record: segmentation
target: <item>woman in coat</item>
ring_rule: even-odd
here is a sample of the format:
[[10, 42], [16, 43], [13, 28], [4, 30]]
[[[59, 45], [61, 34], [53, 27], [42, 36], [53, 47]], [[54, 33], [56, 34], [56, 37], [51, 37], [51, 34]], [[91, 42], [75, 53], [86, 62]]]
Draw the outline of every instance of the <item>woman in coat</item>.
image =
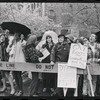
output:
[[[44, 86], [43, 92], [46, 92], [47, 88], [49, 89], [49, 87], [52, 92], [54, 91], [54, 87], [55, 83], [54, 82], [55, 78], [53, 72], [52, 74], [50, 73], [43, 73], [43, 88]], [[50, 35], [47, 35], [46, 38], [46, 42], [43, 46], [42, 44], [42, 49], [47, 49], [47, 50], [50, 54], [48, 56], [42, 60], [42, 63], [50, 63], [50, 57], [52, 48], [54, 45], [52, 38]]]
[[[33, 35], [29, 36], [29, 37], [26, 44], [25, 50], [25, 54], [26, 62], [33, 63], [38, 63], [38, 61], [39, 63], [38, 58], [43, 56], [41, 52], [40, 52], [35, 49], [36, 45], [37, 37], [34, 35]], [[37, 96], [37, 89], [39, 85], [37, 84], [39, 84], [38, 73], [39, 72], [32, 72], [32, 79], [31, 83], [29, 87], [29, 95], [32, 96]]]
[[[15, 33], [14, 36], [14, 38], [11, 45], [6, 49], [9, 51], [10, 51], [10, 55], [9, 62], [25, 62], [25, 56], [24, 58], [23, 48], [25, 45], [26, 41], [24, 39], [22, 42], [21, 38], [21, 34], [19, 33]], [[14, 95], [17, 96], [21, 96], [23, 93], [23, 85], [22, 76], [21, 78], [22, 71], [14, 71], [13, 73], [15, 80], [15, 81], [17, 85], [18, 90], [16, 91]]]

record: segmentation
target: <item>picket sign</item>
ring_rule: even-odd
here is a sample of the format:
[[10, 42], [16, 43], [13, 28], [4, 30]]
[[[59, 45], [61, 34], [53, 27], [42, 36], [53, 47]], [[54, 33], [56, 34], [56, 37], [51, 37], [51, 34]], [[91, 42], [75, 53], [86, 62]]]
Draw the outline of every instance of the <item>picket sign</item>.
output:
[[86, 69], [87, 58], [87, 54], [88, 48], [86, 46], [79, 44], [81, 43], [77, 44], [73, 43], [71, 45], [69, 56], [68, 62], [68, 66], [71, 66], [77, 68]]
[[[58, 73], [58, 64], [57, 62], [54, 66], [46, 63], [26, 63], [14, 62], [16, 63], [8, 62], [0, 62], [0, 70], [4, 70], [17, 71], [27, 71], [36, 72], [51, 73]], [[81, 69], [77, 68], [77, 75], [86, 74], [88, 74], [90, 76], [89, 79], [90, 82], [88, 83], [90, 83], [92, 96], [94, 96], [93, 90], [92, 87], [93, 89], [91, 79], [91, 75], [100, 75], [100, 65], [98, 64], [90, 63], [92, 64], [87, 65], [87, 68], [85, 69]], [[77, 93], [74, 95], [77, 96]], [[88, 68], [90, 69], [87, 69]], [[78, 85], [78, 82], [77, 83]], [[76, 89], [77, 91], [77, 88]]]

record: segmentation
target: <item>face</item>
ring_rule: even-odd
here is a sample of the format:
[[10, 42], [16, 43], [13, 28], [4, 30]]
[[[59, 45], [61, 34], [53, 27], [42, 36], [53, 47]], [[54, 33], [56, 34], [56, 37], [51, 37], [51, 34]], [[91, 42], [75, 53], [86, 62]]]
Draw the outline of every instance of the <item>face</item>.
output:
[[67, 42], [70, 43], [71, 43], [71, 41], [68, 37], [67, 39]]
[[77, 38], [76, 43], [80, 43], [78, 39]]
[[52, 37], [47, 37], [47, 42], [50, 43], [52, 39], [50, 38]]
[[87, 38], [84, 38], [84, 44], [88, 44], [89, 42]]
[[5, 36], [8, 37], [9, 35], [9, 30], [6, 30], [5, 32]]
[[3, 34], [1, 37], [1, 42], [4, 42], [5, 40], [5, 38]]
[[19, 37], [18, 34], [19, 33], [15, 33], [14, 35], [14, 39], [17, 40], [18, 40]]
[[91, 34], [90, 38], [89, 39], [90, 42], [95, 42], [96, 40], [96, 35], [95, 34]]
[[58, 39], [58, 40], [60, 43], [64, 42], [64, 37], [62, 36], [61, 35]]
[[21, 40], [25, 39], [24, 38], [24, 35], [22, 33], [21, 35]]

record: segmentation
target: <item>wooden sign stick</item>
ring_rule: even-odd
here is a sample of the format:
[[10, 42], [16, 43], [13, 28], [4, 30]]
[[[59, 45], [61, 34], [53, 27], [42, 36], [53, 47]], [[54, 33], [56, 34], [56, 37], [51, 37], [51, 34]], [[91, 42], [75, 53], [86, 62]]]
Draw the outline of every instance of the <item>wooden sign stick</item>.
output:
[[89, 66], [86, 67], [87, 70], [88, 78], [90, 86], [92, 96], [94, 96], [94, 94], [92, 82], [92, 78], [90, 73]]
[[78, 96], [78, 85], [79, 75], [77, 75], [77, 85], [75, 91], [74, 96]]

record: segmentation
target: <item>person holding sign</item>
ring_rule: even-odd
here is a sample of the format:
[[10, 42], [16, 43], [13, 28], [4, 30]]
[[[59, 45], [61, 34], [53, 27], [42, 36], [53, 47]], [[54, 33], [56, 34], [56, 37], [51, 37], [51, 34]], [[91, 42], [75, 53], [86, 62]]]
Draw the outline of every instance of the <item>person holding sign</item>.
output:
[[[65, 35], [61, 34], [58, 36], [58, 43], [54, 45], [54, 46], [51, 52], [51, 64], [54, 65], [54, 63], [59, 62], [67, 62], [68, 60], [69, 54], [69, 50], [70, 48], [67, 42], [65, 42]], [[52, 96], [56, 95], [63, 96], [63, 93], [60, 92], [64, 90], [61, 88], [57, 88], [57, 85], [55, 91], [50, 95]], [[55, 81], [57, 82], [57, 75], [56, 73], [56, 77]], [[56, 84], [57, 84], [57, 83], [56, 82]]]
[[[28, 38], [25, 49], [25, 53], [23, 54], [25, 54], [26, 62], [33, 63], [39, 63], [39, 62], [38, 58], [43, 56], [41, 52], [36, 50], [35, 48], [36, 46], [37, 39], [36, 35], [32, 35]], [[39, 79], [38, 78], [38, 72], [32, 72], [32, 79], [31, 83], [29, 87], [29, 95], [32, 96], [37, 96], [37, 91]]]
[[[88, 47], [88, 55], [87, 62], [91, 64], [92, 63], [96, 63], [100, 62], [100, 44], [99, 44], [96, 42], [97, 38], [95, 34], [91, 34], [90, 38], [89, 39], [89, 44], [87, 45]], [[91, 96], [90, 88], [89, 87], [87, 81], [88, 83], [88, 77], [84, 77], [83, 90], [83, 95], [87, 95]], [[96, 96], [96, 88], [97, 76], [93, 75], [92, 76], [93, 90]], [[88, 91], [87, 92], [87, 90], [88, 90]]]
[[[52, 38], [50, 35], [47, 35], [46, 38], [46, 42], [43, 46], [42, 44], [42, 52], [44, 56], [38, 59], [42, 60], [42, 63], [50, 63], [50, 57], [52, 48], [54, 45]], [[54, 83], [55, 77], [53, 73], [52, 74], [50, 73], [43, 73], [43, 88], [44, 86], [43, 92], [46, 92], [47, 88], [51, 88], [49, 89], [53, 92], [54, 91], [53, 87], [54, 89]], [[41, 51], [41, 50], [40, 49], [40, 51]], [[46, 53], [43, 53], [44, 52]]]

